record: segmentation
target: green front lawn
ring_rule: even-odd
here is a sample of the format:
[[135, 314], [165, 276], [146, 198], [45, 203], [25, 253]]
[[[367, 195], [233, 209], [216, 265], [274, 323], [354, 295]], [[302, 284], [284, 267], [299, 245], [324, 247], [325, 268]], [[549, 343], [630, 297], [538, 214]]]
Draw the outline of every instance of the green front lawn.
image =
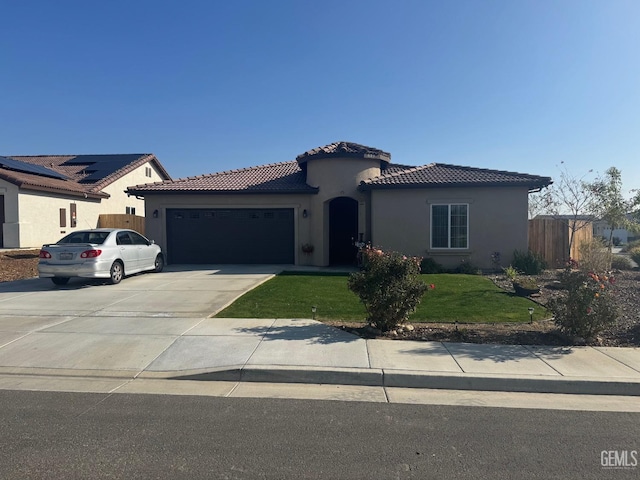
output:
[[[312, 305], [317, 307], [316, 320], [364, 321], [366, 316], [364, 308], [356, 295], [346, 288], [348, 275], [309, 274], [286, 273], [272, 279], [244, 295], [230, 306], [216, 315], [222, 318], [312, 318]], [[548, 317], [546, 310], [525, 298], [517, 297], [498, 288], [489, 280], [481, 276], [457, 274], [421, 275], [427, 284], [435, 283], [436, 288], [427, 292], [417, 310], [409, 319], [413, 322], [529, 322], [528, 307], [534, 307], [534, 321]]]

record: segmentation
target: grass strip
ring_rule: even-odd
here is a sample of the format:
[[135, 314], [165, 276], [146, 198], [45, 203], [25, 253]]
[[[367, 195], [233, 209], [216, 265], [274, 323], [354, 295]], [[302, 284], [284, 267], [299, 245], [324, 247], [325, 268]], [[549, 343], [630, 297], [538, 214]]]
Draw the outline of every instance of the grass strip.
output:
[[[329, 273], [284, 272], [245, 294], [216, 316], [223, 318], [312, 318], [312, 306], [317, 307], [316, 320], [354, 321], [361, 322], [366, 318], [366, 312], [358, 297], [347, 288], [348, 274]], [[549, 317], [547, 311], [530, 300], [502, 290], [485, 277], [474, 275], [452, 274], [421, 275], [426, 284], [435, 284], [435, 289], [427, 292], [416, 311], [410, 318], [410, 322], [447, 322], [478, 323], [529, 322], [528, 307], [534, 307], [534, 321]]]

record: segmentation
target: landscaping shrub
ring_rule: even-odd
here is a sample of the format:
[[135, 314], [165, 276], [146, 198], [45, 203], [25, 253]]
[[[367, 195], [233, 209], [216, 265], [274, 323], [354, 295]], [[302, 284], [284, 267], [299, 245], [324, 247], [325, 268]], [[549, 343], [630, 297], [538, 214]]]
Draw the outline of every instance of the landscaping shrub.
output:
[[621, 252], [629, 252], [637, 248], [640, 248], [640, 238], [639, 240], [635, 240], [630, 242], [623, 247], [622, 248]]
[[547, 306], [553, 312], [555, 323], [566, 333], [589, 339], [616, 321], [617, 309], [612, 290], [614, 282], [614, 277], [566, 269], [559, 275], [559, 279], [564, 288], [564, 292], [557, 298], [552, 299]]
[[526, 275], [539, 275], [546, 269], [547, 265], [542, 255], [531, 251], [524, 252], [516, 250], [513, 255], [513, 261], [511, 265], [518, 271]]
[[431, 258], [427, 257], [421, 260], [420, 265], [420, 270], [422, 274], [438, 274], [443, 272], [444, 270], [443, 266]]
[[477, 267], [471, 262], [467, 260], [462, 260], [460, 264], [454, 269], [453, 268], [453, 273], [462, 274], [468, 274], [473, 275], [482, 274], [481, 270]]
[[387, 253], [375, 248], [366, 248], [362, 250], [364, 267], [362, 271], [349, 275], [348, 288], [358, 296], [365, 307], [367, 314], [367, 323], [383, 331], [388, 331], [407, 320], [409, 315], [414, 311], [428, 287], [420, 278], [420, 259], [408, 257], [396, 252]]
[[630, 251], [630, 256], [633, 261], [638, 265], [640, 266], [640, 248], [636, 248]]
[[511, 280], [515, 280], [518, 275], [518, 271], [512, 266], [511, 265], [509, 266], [503, 269], [503, 270], [507, 278]]
[[632, 266], [631, 261], [627, 257], [619, 255], [613, 255], [611, 263], [611, 268], [617, 270], [632, 270]]
[[580, 261], [580, 269], [586, 272], [600, 272], [609, 270], [611, 267], [611, 256], [608, 249], [603, 240], [596, 238], [591, 238], [593, 239], [584, 241], [579, 245]]

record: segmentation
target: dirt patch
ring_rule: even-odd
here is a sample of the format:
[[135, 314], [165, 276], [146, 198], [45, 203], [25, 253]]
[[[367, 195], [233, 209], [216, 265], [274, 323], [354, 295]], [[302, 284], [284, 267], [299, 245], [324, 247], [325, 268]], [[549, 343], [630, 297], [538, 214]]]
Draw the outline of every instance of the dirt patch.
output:
[[33, 249], [31, 250], [16, 250], [0, 252], [0, 282], [4, 282], [32, 278], [38, 275], [37, 269], [39, 249]]

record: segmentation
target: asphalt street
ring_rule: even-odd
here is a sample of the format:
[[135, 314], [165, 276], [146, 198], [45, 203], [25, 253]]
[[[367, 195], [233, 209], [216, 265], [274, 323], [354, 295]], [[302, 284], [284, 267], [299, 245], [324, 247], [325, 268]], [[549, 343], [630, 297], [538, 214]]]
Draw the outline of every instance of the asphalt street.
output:
[[565, 479], [638, 478], [639, 466], [613, 469], [603, 465], [603, 452], [640, 451], [639, 430], [640, 414], [497, 408], [271, 399], [225, 398], [194, 396], [106, 394], [0, 391], [0, 415], [2, 426], [0, 441], [0, 479], [168, 478], [173, 479], [322, 479], [432, 479]]

